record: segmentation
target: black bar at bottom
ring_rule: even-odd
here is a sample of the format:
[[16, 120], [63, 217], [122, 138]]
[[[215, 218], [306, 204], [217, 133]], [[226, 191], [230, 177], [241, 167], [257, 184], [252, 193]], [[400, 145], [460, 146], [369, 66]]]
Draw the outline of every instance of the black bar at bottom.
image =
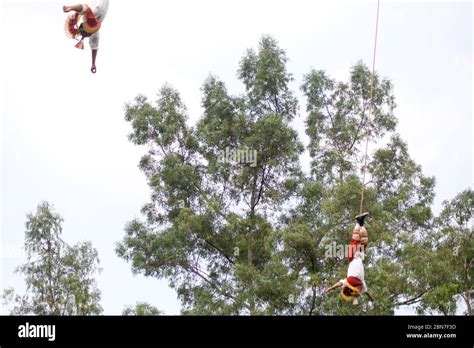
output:
[[128, 345], [133, 346], [151, 344], [165, 346], [181, 344], [188, 345], [217, 345], [221, 346], [238, 345], [284, 345], [288, 346], [328, 344], [341, 345], [402, 344], [425, 345], [473, 346], [474, 340], [473, 330], [474, 326], [474, 317], [451, 316], [447, 317], [437, 316], [424, 317], [414, 316], [373, 317], [210, 317], [182, 316], [134, 317], [111, 316], [77, 317], [0, 316], [0, 348], [7, 348], [17, 345], [45, 346], [62, 344], [107, 345]]

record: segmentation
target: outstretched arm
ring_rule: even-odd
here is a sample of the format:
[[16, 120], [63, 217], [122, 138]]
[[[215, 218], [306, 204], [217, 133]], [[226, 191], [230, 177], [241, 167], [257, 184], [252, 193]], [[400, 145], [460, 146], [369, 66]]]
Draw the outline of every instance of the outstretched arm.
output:
[[100, 30], [90, 36], [89, 41], [90, 46], [92, 51], [92, 62], [91, 71], [92, 73], [96, 73], [96, 58], [98, 53], [100, 37]]
[[92, 62], [91, 71], [92, 73], [96, 73], [96, 60], [98, 49], [92, 49]]
[[344, 285], [340, 282], [338, 282], [336, 283], [332, 286], [326, 289], [325, 292], [328, 293], [334, 289], [340, 287]]

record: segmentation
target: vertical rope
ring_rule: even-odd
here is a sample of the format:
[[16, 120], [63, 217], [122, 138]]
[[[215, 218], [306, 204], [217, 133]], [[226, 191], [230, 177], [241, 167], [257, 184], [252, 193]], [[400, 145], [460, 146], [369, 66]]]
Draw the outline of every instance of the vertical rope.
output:
[[365, 187], [366, 173], [367, 169], [368, 153], [368, 147], [370, 139], [371, 131], [371, 123], [373, 104], [373, 99], [375, 84], [375, 69], [376, 55], [378, 34], [379, 12], [380, 4], [380, 0], [378, 0], [377, 5], [377, 13], [375, 31], [375, 37], [373, 57], [372, 71], [371, 84], [370, 98], [369, 103], [369, 111], [366, 130], [366, 143], [364, 161], [363, 172], [363, 176], [361, 188], [361, 194], [360, 209], [359, 213], [362, 214], [363, 210], [364, 203]]

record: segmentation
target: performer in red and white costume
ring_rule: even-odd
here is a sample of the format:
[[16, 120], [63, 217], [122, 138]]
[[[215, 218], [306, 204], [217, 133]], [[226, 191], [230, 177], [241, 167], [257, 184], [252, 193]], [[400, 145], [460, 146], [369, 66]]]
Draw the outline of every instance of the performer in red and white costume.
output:
[[368, 233], [364, 225], [364, 219], [370, 214], [367, 212], [356, 216], [356, 220], [357, 222], [354, 228], [352, 233], [352, 237], [349, 245], [347, 257], [349, 262], [353, 260], [355, 253], [358, 251], [364, 252], [367, 247], [368, 241]]
[[66, 21], [65, 31], [67, 36], [72, 39], [78, 40], [80, 41], [74, 46], [82, 50], [84, 47], [83, 40], [89, 37], [89, 42], [92, 52], [92, 61], [91, 72], [96, 74], [96, 59], [99, 46], [101, 25], [105, 18], [108, 10], [109, 0], [96, 0], [88, 5], [86, 4], [81, 4], [70, 6], [63, 6], [63, 11], [67, 13], [72, 11], [76, 13], [69, 16]]
[[373, 298], [367, 291], [367, 287], [365, 281], [364, 268], [363, 261], [365, 257], [364, 252], [367, 246], [368, 240], [368, 233], [364, 226], [364, 220], [370, 213], [362, 213], [355, 218], [357, 222], [354, 228], [347, 255], [349, 264], [346, 278], [339, 281], [332, 286], [326, 289], [326, 294], [336, 288], [342, 287], [341, 296], [346, 302], [352, 300], [355, 305], [359, 304], [357, 299], [361, 294], [365, 294], [373, 302]]
[[364, 269], [363, 262], [365, 256], [363, 252], [357, 251], [349, 265], [346, 278], [339, 281], [332, 286], [326, 289], [326, 294], [336, 288], [342, 287], [341, 293], [341, 297], [346, 301], [353, 300], [354, 305], [358, 304], [357, 298], [364, 293], [369, 299], [369, 300], [373, 301], [372, 297], [367, 291], [367, 287], [365, 281]]

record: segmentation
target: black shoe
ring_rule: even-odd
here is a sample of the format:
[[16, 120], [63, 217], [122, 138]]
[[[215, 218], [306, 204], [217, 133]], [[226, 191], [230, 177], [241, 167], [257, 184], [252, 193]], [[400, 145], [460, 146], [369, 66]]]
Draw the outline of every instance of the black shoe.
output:
[[357, 223], [361, 226], [363, 226], [364, 222], [364, 220], [369, 214], [368, 212], [364, 212], [364, 213], [357, 215], [356, 218]]

